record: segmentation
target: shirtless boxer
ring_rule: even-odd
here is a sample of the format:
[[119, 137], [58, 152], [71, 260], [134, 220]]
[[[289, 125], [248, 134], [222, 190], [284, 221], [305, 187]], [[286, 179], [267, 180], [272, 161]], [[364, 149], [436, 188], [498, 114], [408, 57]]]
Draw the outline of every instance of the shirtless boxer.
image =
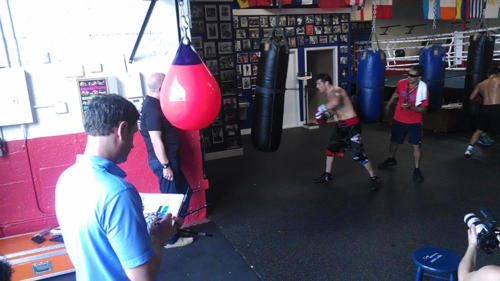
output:
[[339, 87], [333, 86], [331, 78], [328, 74], [319, 74], [316, 79], [316, 87], [320, 93], [327, 95], [327, 103], [319, 106], [315, 115], [315, 119], [322, 120], [336, 114], [338, 119], [326, 150], [326, 163], [325, 172], [319, 177], [314, 180], [315, 183], [327, 183], [333, 179], [331, 172], [334, 159], [335, 156], [343, 156], [346, 149], [350, 148], [352, 159], [363, 165], [368, 172], [370, 177], [369, 186], [370, 190], [375, 191], [380, 188], [379, 178], [375, 175], [370, 163], [364, 151], [361, 136], [361, 129], [358, 118], [354, 110], [351, 102], [345, 90]]
[[483, 102], [479, 115], [479, 120], [476, 131], [472, 135], [468, 146], [465, 152], [465, 157], [470, 157], [472, 154], [474, 146], [483, 132], [492, 132], [499, 131], [500, 115], [500, 69], [498, 66], [493, 68], [489, 77], [477, 85], [469, 97], [470, 100], [474, 100], [478, 94], [482, 96]]

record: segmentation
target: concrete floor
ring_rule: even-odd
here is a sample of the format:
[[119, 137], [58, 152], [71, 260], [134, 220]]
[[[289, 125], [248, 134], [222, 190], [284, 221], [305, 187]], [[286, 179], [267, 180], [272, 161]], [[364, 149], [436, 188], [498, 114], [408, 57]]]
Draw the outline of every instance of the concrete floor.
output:
[[[479, 206], [487, 207], [496, 217], [500, 218], [500, 159], [500, 144], [487, 148], [477, 148], [473, 157], [467, 160], [463, 155], [470, 133], [466, 132], [443, 134], [424, 132], [422, 171], [426, 180], [421, 184], [414, 184], [411, 180], [413, 158], [411, 148], [406, 144], [400, 147], [397, 157], [398, 165], [386, 171], [375, 170], [382, 180], [383, 188], [376, 193], [368, 191], [368, 175], [363, 168], [346, 157], [334, 163], [334, 181], [327, 185], [312, 184], [312, 179], [322, 173], [324, 168], [324, 148], [331, 132], [332, 123], [315, 130], [300, 128], [284, 130], [281, 145], [276, 153], [257, 152], [251, 145], [250, 136], [243, 136], [244, 156], [210, 161], [205, 164], [210, 183], [210, 189], [207, 195], [211, 223], [195, 227], [196, 230], [212, 232], [215, 237], [199, 237], [195, 243], [185, 248], [166, 250], [161, 274], [156, 280], [413, 280], [416, 268], [411, 257], [413, 250], [423, 246], [436, 246], [453, 250], [461, 256], [466, 248], [467, 238], [463, 217], [465, 213], [474, 212], [479, 215]], [[367, 154], [375, 166], [387, 157], [390, 128], [385, 124], [363, 124], [363, 136]], [[500, 252], [489, 256], [480, 251], [477, 265], [500, 264]]]

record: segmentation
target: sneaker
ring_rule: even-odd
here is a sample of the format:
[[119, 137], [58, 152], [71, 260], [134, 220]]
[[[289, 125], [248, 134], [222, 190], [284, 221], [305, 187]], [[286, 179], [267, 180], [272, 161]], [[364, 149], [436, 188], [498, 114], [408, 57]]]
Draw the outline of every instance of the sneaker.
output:
[[188, 245], [192, 243], [193, 243], [194, 239], [193, 237], [179, 237], [177, 241], [173, 244], [168, 244], [163, 247], [166, 249], [181, 247]]
[[480, 145], [484, 147], [489, 147], [493, 145], [493, 141], [492, 143], [491, 140], [486, 136], [480, 136], [479, 140], [476, 142]]
[[484, 137], [488, 143], [493, 144], [495, 143], [495, 141], [491, 136], [487, 135], [485, 136]]
[[397, 165], [397, 162], [395, 158], [390, 157], [386, 159], [380, 164], [378, 166], [379, 169], [383, 169], [388, 168], [388, 167]]
[[319, 176], [319, 177], [314, 179], [313, 182], [315, 183], [322, 184], [326, 184], [333, 179], [333, 178], [332, 174], [326, 172]]
[[369, 187], [370, 191], [377, 191], [381, 186], [378, 175], [373, 177], [370, 177], [369, 182]]
[[472, 147], [468, 147], [465, 152], [464, 155], [467, 157], [471, 157], [472, 153]]
[[413, 181], [416, 183], [421, 183], [425, 180], [424, 179], [421, 172], [419, 168], [415, 168], [413, 174]]

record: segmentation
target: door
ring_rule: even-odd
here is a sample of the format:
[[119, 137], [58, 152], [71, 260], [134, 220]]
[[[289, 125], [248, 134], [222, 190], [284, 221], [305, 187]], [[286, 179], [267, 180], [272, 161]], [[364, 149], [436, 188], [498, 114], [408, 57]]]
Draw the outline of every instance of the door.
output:
[[316, 124], [316, 120], [314, 118], [314, 110], [321, 104], [326, 103], [326, 96], [317, 92], [315, 85], [314, 77], [320, 73], [326, 73], [331, 76], [333, 85], [338, 85], [337, 53], [337, 47], [329, 47], [325, 48], [313, 48], [305, 49], [305, 68], [306, 72], [311, 72], [313, 79], [308, 80], [305, 87], [305, 104], [304, 102], [306, 117], [306, 124]]
[[291, 49], [290, 51], [288, 65], [285, 96], [284, 107], [283, 128], [290, 128], [300, 126], [299, 88], [297, 77], [298, 66], [297, 61], [297, 49]]

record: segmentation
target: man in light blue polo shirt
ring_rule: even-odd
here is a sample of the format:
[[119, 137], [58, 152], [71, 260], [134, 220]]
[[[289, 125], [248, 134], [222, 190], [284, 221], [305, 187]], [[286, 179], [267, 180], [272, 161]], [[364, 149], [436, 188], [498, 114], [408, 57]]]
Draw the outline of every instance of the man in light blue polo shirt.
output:
[[[125, 162], [129, 153], [133, 146], [133, 136], [138, 131], [137, 122], [139, 115], [133, 104], [118, 95], [106, 95], [93, 99], [85, 113], [84, 127], [87, 135], [87, 144], [83, 155], [78, 155], [75, 164], [63, 172], [56, 185], [56, 212], [68, 253], [76, 271], [77, 280], [153, 280], [157, 274], [161, 263], [162, 250], [168, 239], [177, 232], [178, 226], [182, 224], [182, 219], [174, 218], [169, 214], [152, 226], [149, 231], [143, 215], [142, 201], [135, 187], [124, 180], [125, 172], [116, 165]], [[173, 226], [172, 220], [177, 221]]]

